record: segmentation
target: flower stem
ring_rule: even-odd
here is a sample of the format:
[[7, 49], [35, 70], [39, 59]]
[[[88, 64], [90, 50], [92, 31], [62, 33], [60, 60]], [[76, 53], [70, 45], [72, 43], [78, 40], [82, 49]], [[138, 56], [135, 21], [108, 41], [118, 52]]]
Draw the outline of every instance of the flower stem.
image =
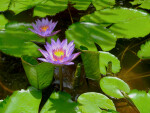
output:
[[60, 85], [60, 91], [64, 90], [63, 89], [63, 79], [62, 70], [62, 66], [59, 66], [59, 73]]

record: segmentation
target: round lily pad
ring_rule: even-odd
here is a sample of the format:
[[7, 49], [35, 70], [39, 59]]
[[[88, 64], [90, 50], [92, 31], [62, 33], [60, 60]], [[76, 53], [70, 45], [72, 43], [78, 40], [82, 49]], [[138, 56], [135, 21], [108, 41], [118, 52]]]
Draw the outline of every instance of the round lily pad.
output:
[[130, 89], [127, 83], [126, 83], [122, 80], [116, 77], [105, 77], [101, 79], [100, 82], [100, 86], [104, 93], [105, 93], [110, 96], [117, 98], [123, 98], [124, 97], [121, 92], [122, 91], [126, 93], [129, 93], [130, 91]]

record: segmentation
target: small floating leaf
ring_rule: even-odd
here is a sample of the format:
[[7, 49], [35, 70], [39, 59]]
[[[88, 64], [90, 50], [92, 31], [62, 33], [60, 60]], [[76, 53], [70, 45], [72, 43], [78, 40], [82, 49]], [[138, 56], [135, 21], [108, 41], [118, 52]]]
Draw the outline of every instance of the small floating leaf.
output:
[[33, 57], [27, 56], [22, 56], [21, 61], [22, 59], [22, 63], [28, 79], [30, 84], [36, 88], [38, 89], [42, 89], [48, 87], [51, 83], [53, 78], [54, 68], [52, 64], [50, 63], [43, 62], [38, 64], [38, 62]]
[[104, 93], [105, 93], [110, 96], [117, 98], [123, 98], [124, 97], [120, 91], [122, 91], [126, 93], [129, 93], [130, 91], [130, 89], [127, 83], [126, 83], [122, 80], [116, 77], [105, 77], [101, 79], [100, 82], [100, 86]]
[[113, 102], [109, 98], [102, 94], [93, 92], [89, 92], [87, 93], [81, 94], [78, 98], [77, 100], [79, 104], [79, 108], [82, 113], [100, 113], [103, 111], [99, 108], [105, 109], [109, 109], [116, 110], [116, 109]]
[[147, 41], [146, 43], [142, 45], [140, 50], [138, 51], [137, 56], [142, 59], [150, 59], [150, 41]]
[[38, 113], [39, 107], [41, 101], [42, 95], [41, 91], [38, 90], [32, 87], [30, 87], [26, 90], [23, 90], [23, 89], [19, 91], [15, 91], [12, 95], [1, 103], [0, 104], [2, 104], [3, 107], [1, 109], [0, 107], [1, 113]]
[[116, 57], [110, 53], [108, 52], [106, 52], [100, 51], [100, 56], [99, 54], [100, 59], [99, 57], [100, 61], [99, 59], [100, 70], [101, 74], [107, 75], [106, 74], [106, 67], [107, 67], [109, 62], [112, 62], [112, 72], [115, 73], [119, 72], [121, 67], [120, 66], [120, 62], [117, 57]]
[[77, 103], [76, 103], [71, 100], [71, 96], [67, 93], [63, 92], [53, 92], [42, 109], [40, 113], [76, 113], [76, 109]]
[[128, 96], [129, 96], [134, 103], [136, 107], [137, 107], [140, 112], [141, 113], [149, 113], [150, 109], [149, 104], [150, 106], [150, 90], [147, 94], [146, 91], [131, 90]]
[[78, 23], [72, 24], [66, 32], [66, 36], [70, 41], [73, 40], [74, 40], [75, 46], [80, 49], [81, 46], [83, 46], [87, 48], [89, 49], [87, 50], [93, 51], [97, 51], [97, 49], [95, 45], [96, 42], [102, 49], [102, 50], [107, 51], [108, 51], [115, 47], [116, 42], [116, 38], [114, 34], [112, 34], [109, 30], [104, 27], [100, 26], [101, 25], [86, 22], [84, 23]]

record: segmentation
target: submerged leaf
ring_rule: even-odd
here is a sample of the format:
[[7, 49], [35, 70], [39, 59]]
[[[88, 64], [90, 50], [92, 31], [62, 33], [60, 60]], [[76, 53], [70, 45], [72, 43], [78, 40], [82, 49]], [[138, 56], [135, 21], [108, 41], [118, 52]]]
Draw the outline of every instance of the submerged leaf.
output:
[[129, 96], [134, 103], [136, 107], [137, 107], [140, 112], [141, 113], [149, 113], [150, 109], [149, 104], [150, 106], [150, 90], [147, 94], [146, 91], [131, 90], [128, 96]]
[[100, 86], [104, 93], [105, 93], [110, 96], [117, 98], [123, 98], [124, 97], [121, 92], [122, 91], [126, 93], [129, 93], [130, 91], [130, 89], [127, 83], [126, 83], [122, 80], [116, 77], [105, 77], [101, 79], [100, 82]]
[[142, 59], [150, 59], [150, 41], [147, 41], [146, 43], [142, 45], [140, 50], [138, 51], [137, 56]]
[[99, 108], [105, 109], [109, 110], [108, 109], [116, 110], [113, 102], [109, 98], [102, 94], [93, 92], [89, 92], [87, 93], [82, 94], [78, 97], [77, 101], [79, 102], [79, 108], [82, 113], [100, 113], [103, 111]]
[[23, 89], [20, 91], [16, 91], [8, 98], [1, 103], [0, 104], [2, 104], [3, 108], [2, 106], [2, 110], [0, 107], [1, 113], [38, 113], [39, 107], [41, 101], [42, 95], [41, 91], [38, 90], [32, 87], [30, 87], [26, 90], [23, 90]]
[[38, 62], [32, 57], [26, 56], [22, 56], [21, 61], [22, 59], [22, 63], [28, 79], [30, 84], [36, 88], [39, 89], [43, 89], [49, 86], [51, 83], [53, 79], [54, 69], [53, 65], [50, 63], [43, 62], [38, 64]]
[[99, 54], [100, 59], [99, 57], [100, 61], [99, 59], [100, 70], [101, 74], [107, 75], [106, 74], [106, 67], [107, 67], [109, 62], [112, 62], [112, 72], [115, 73], [119, 72], [121, 68], [120, 66], [120, 62], [117, 57], [116, 57], [110, 53], [108, 52], [106, 52], [100, 51], [100, 56]]
[[40, 113], [76, 113], [76, 109], [77, 103], [76, 103], [71, 100], [71, 96], [67, 93], [63, 92], [53, 92], [42, 109]]

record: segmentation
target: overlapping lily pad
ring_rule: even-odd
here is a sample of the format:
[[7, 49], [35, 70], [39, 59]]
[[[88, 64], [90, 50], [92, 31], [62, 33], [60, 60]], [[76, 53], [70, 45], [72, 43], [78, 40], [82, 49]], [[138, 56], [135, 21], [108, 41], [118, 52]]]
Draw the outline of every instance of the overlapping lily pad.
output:
[[0, 30], [6, 29], [5, 28], [5, 24], [9, 22], [8, 21], [3, 14], [0, 14]]
[[76, 103], [71, 100], [71, 96], [67, 93], [63, 92], [53, 92], [49, 98], [46, 103], [43, 107], [40, 113], [76, 113], [76, 109], [77, 103]]
[[83, 113], [102, 113], [102, 110], [99, 108], [105, 109], [109, 110], [108, 109], [116, 110], [116, 109], [113, 102], [109, 98], [102, 94], [94, 92], [89, 92], [87, 93], [81, 94], [78, 98], [77, 100], [79, 104], [79, 110]]
[[39, 89], [43, 89], [49, 86], [51, 83], [53, 79], [54, 70], [54, 66], [50, 63], [42, 62], [43, 63], [38, 63], [37, 60], [32, 57], [26, 56], [22, 56], [21, 61], [22, 59], [22, 63], [28, 79], [30, 84], [36, 88]]
[[92, 0], [92, 4], [95, 6], [96, 10], [100, 10], [105, 8], [109, 8], [113, 7], [114, 4], [115, 6], [115, 0]]
[[7, 10], [10, 3], [10, 0], [0, 0], [0, 11], [4, 11]]
[[79, 10], [86, 10], [89, 6], [90, 5], [92, 0], [68, 0], [72, 3], [70, 4], [73, 4], [74, 7]]
[[150, 102], [150, 90], [147, 94], [146, 91], [131, 90], [131, 91], [128, 96], [129, 96], [134, 103], [136, 107], [137, 107], [140, 112], [141, 113], [148, 113], [150, 110], [150, 106], [149, 108]]
[[19, 91], [15, 91], [9, 98], [5, 98], [7, 99], [1, 102], [3, 103], [0, 103], [0, 112], [3, 113], [38, 113], [39, 106], [41, 101], [42, 95], [41, 91], [38, 90], [32, 87], [30, 87], [26, 90], [23, 90], [23, 89]]
[[115, 47], [116, 42], [116, 38], [114, 34], [109, 31], [109, 30], [104, 27], [100, 26], [101, 25], [85, 22], [86, 23], [81, 22], [83, 23], [76, 23], [71, 25], [66, 32], [66, 39], [67, 37], [70, 41], [73, 40], [74, 40], [75, 46], [80, 49], [81, 46], [83, 46], [87, 48], [89, 49], [87, 50], [93, 51], [97, 51], [97, 49], [95, 45], [96, 42], [98, 44], [103, 49], [101, 50], [108, 51]]
[[28, 30], [28, 29], [31, 25], [30, 24], [22, 23], [17, 23], [13, 22], [6, 25], [6, 30], [4, 31], [0, 31], [0, 51], [1, 51], [9, 55], [11, 55], [17, 57], [21, 57], [22, 55], [26, 55], [38, 57], [42, 55], [41, 54], [38, 50], [39, 47], [31, 41], [44, 42], [44, 39], [40, 38], [35, 34]]
[[128, 39], [135, 37], [143, 37], [150, 33], [149, 28], [150, 30], [150, 17], [148, 13], [138, 10], [134, 9], [124, 8], [114, 8], [112, 9], [106, 9], [98, 11], [96, 11], [93, 13], [85, 16], [81, 18], [81, 21], [92, 22], [100, 24], [107, 23], [109, 26], [110, 22], [112, 24], [109, 29], [118, 37], [116, 38], [130, 38]]
[[84, 52], [83, 50], [81, 55], [83, 62], [86, 75], [87, 78], [95, 80], [99, 80], [101, 77], [99, 65], [99, 52], [92, 51], [88, 51], [84, 50]]
[[33, 16], [37, 16], [44, 17], [48, 15], [55, 15], [55, 14], [60, 12], [61, 11], [65, 11], [63, 10], [67, 9], [68, 4], [68, 0], [50, 0], [52, 1], [48, 0], [46, 1], [41, 3], [34, 8], [34, 12]]
[[108, 52], [106, 52], [100, 51], [99, 60], [99, 65], [101, 74], [107, 75], [106, 74], [106, 67], [107, 67], [109, 62], [112, 62], [112, 72], [115, 73], [119, 72], [121, 68], [120, 66], [120, 62], [117, 57], [116, 57], [110, 53]]
[[138, 51], [137, 56], [142, 59], [150, 59], [150, 41], [147, 41], [146, 43], [142, 45], [140, 50]]
[[129, 2], [133, 5], [140, 5], [138, 7], [146, 9], [150, 9], [150, 1], [148, 0], [135, 0], [131, 2]]
[[124, 97], [121, 92], [122, 91], [126, 93], [129, 93], [130, 91], [130, 89], [127, 83], [126, 83], [122, 80], [116, 77], [105, 77], [101, 79], [100, 82], [100, 86], [104, 93], [105, 93], [110, 96], [117, 98], [123, 98]]

